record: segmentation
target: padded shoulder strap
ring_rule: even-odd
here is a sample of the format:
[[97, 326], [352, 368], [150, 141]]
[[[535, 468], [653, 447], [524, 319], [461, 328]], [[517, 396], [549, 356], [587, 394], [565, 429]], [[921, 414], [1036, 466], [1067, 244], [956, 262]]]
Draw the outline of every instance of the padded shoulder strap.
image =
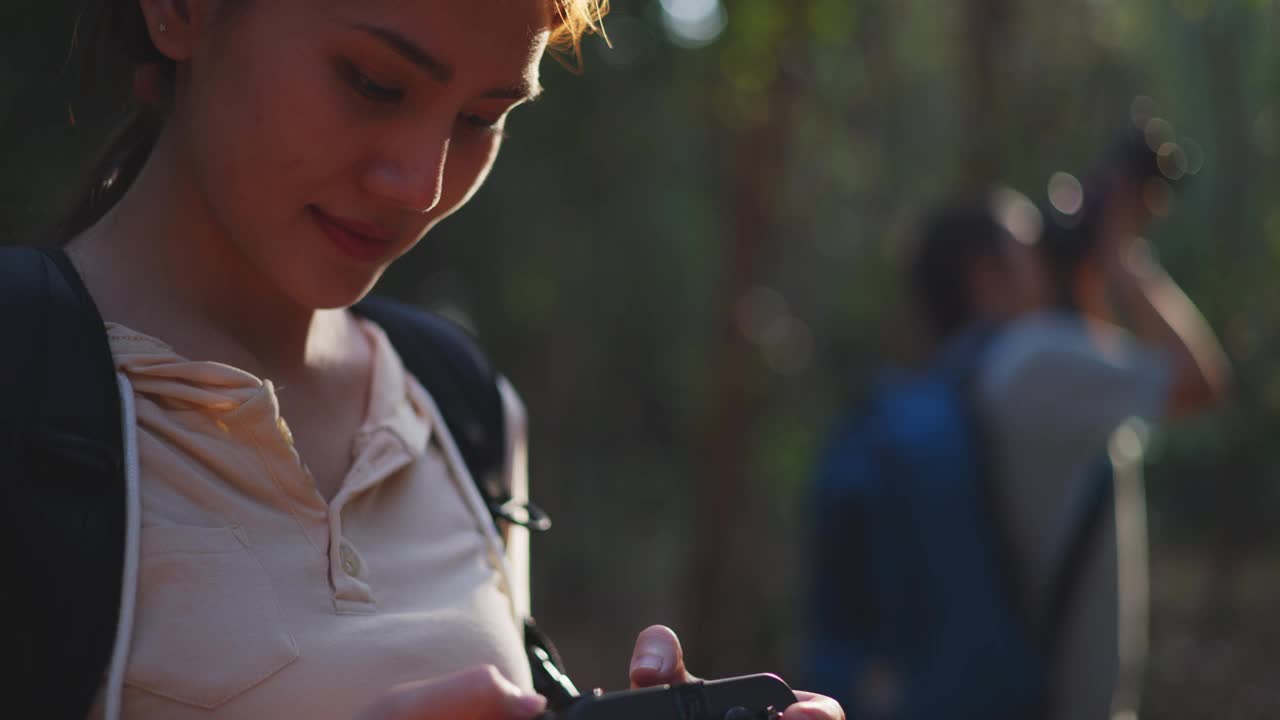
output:
[[15, 654], [22, 658], [11, 686], [18, 697], [8, 701], [26, 707], [25, 696], [48, 717], [82, 718], [87, 713], [108, 663], [116, 629], [123, 558], [125, 512], [121, 422], [114, 368], [102, 320], [65, 254], [60, 249], [0, 248], [0, 332], [8, 345], [0, 355], [0, 375], [6, 401], [0, 415], [0, 459], [8, 502], [7, 531], [15, 533], [9, 543], [12, 576], [31, 591], [20, 593]]
[[[496, 524], [503, 520], [538, 532], [550, 528], [550, 520], [535, 504], [515, 502], [502, 478], [506, 450], [505, 419], [497, 375], [471, 336], [462, 328], [447, 319], [386, 298], [368, 297], [351, 310], [379, 324], [407, 367], [433, 397]], [[524, 618], [524, 640], [535, 689], [547, 698], [551, 709], [565, 709], [580, 693], [566, 674], [554, 645], [530, 617]]]
[[1024, 594], [1029, 583], [1014, 561], [1012, 535], [1008, 520], [1001, 511], [994, 484], [997, 480], [988, 434], [977, 406], [977, 377], [983, 355], [995, 340], [1000, 330], [999, 326], [984, 326], [970, 331], [953, 345], [950, 361], [961, 370], [971, 413], [982, 440], [983, 491], [998, 541], [997, 546], [1008, 590], [1028, 624], [1042, 656], [1052, 657], [1059, 647], [1066, 617], [1082, 576], [1083, 566], [1096, 544], [1101, 522], [1113, 500], [1113, 479], [1109, 460], [1104, 452], [1087, 474], [1081, 507], [1073, 512], [1068, 541], [1052, 577], [1049, 607], [1041, 617], [1034, 617], [1027, 606]]
[[1083, 499], [1075, 512], [1068, 541], [1052, 580], [1049, 606], [1040, 622], [1038, 638], [1046, 652], [1056, 653], [1061, 643], [1071, 605], [1075, 599], [1084, 575], [1084, 567], [1102, 535], [1102, 523], [1109, 507], [1114, 507], [1114, 471], [1108, 455], [1102, 452], [1086, 474]]
[[395, 347], [405, 365], [434, 399], [456, 444], [495, 521], [504, 521], [541, 531], [551, 526], [548, 517], [533, 504], [515, 504], [502, 476], [506, 450], [505, 421], [497, 375], [474, 340], [463, 328], [441, 316], [384, 297], [368, 297], [352, 308], [354, 312], [377, 323]]

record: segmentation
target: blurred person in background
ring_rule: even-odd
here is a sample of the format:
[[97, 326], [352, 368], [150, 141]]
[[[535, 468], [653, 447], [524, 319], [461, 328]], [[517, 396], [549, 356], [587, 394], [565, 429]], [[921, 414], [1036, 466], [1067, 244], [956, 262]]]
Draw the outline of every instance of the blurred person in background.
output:
[[1224, 397], [1229, 367], [1214, 334], [1190, 300], [1159, 265], [1140, 233], [1169, 203], [1168, 149], [1138, 131], [1123, 134], [1084, 185], [1075, 184], [1043, 210], [1010, 189], [941, 209], [927, 219], [907, 269], [906, 283], [929, 335], [932, 357], [921, 372], [890, 374], [834, 433], [818, 473], [810, 676], [817, 688], [840, 699], [854, 716], [896, 718], [1040, 717], [1097, 719], [1135, 716], [1146, 655], [1147, 602], [1144, 503], [1141, 485], [1142, 432], [1130, 419], [1158, 420], [1207, 409]]
[[1053, 617], [1053, 670], [1049, 693], [1050, 718], [1136, 717], [1147, 654], [1148, 603], [1145, 501], [1142, 483], [1144, 421], [1175, 419], [1210, 409], [1224, 399], [1229, 384], [1230, 366], [1215, 334], [1191, 300], [1162, 267], [1142, 233], [1171, 207], [1173, 184], [1181, 179], [1180, 148], [1153, 135], [1151, 122], [1121, 132], [1075, 195], [1069, 183], [1065, 198], [1055, 198], [1054, 182], [1042, 214], [1043, 231], [1034, 246], [1047, 283], [1047, 306], [1005, 325], [985, 356], [976, 387], [978, 408], [988, 430], [994, 509], [1002, 525], [1024, 610], [1030, 617]]

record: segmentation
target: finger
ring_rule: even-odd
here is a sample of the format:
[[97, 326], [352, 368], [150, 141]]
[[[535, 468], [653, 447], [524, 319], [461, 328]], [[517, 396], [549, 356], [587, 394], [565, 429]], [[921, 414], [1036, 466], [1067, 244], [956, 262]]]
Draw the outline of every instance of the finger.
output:
[[696, 680], [685, 668], [681, 646], [675, 632], [666, 626], [656, 625], [645, 629], [638, 635], [630, 665], [629, 673], [632, 689], [667, 684], [691, 682]]
[[839, 703], [832, 698], [804, 691], [793, 691], [798, 700], [783, 712], [783, 720], [845, 720], [845, 714]]
[[360, 716], [361, 720], [406, 720], [454, 718], [467, 718], [477, 720], [529, 720], [545, 709], [546, 700], [540, 695], [525, 692], [508, 680], [494, 666], [481, 666], [438, 678], [399, 685], [387, 692], [376, 705]]

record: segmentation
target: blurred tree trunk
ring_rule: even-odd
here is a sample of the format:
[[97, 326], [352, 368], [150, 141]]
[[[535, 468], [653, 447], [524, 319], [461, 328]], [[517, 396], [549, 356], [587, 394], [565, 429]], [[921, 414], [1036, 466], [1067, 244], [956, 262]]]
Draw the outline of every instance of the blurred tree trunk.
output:
[[1001, 134], [1003, 123], [1002, 98], [1005, 85], [1002, 64], [1009, 56], [1010, 38], [1014, 0], [968, 0], [964, 7], [964, 21], [961, 26], [964, 36], [962, 50], [965, 54], [966, 77], [968, 84], [969, 118], [971, 143], [966, 149], [963, 181], [971, 187], [982, 188], [1000, 180], [999, 174], [1003, 168]]
[[[1225, 264], [1247, 263], [1240, 270], [1248, 272], [1248, 265], [1263, 253], [1261, 237], [1250, 237], [1250, 211], [1254, 208], [1251, 178], [1260, 178], [1258, 159], [1251, 144], [1251, 119], [1243, 85], [1246, 67], [1241, 60], [1239, 38], [1246, 35], [1253, 12], [1232, 6], [1218, 7], [1205, 26], [1203, 35], [1214, 81], [1207, 88], [1211, 99], [1214, 143], [1213, 172], [1220, 175], [1213, 204], [1212, 236], [1202, 240], [1213, 244], [1213, 256]], [[1207, 623], [1229, 611], [1229, 599], [1220, 589], [1231, 586], [1247, 565], [1248, 549], [1264, 538], [1269, 520], [1257, 514], [1257, 498], [1267, 492], [1268, 479], [1259, 466], [1246, 443], [1233, 440], [1223, 454], [1223, 476], [1234, 480], [1221, 484], [1215, 493], [1215, 538], [1211, 543], [1209, 569], [1202, 587], [1201, 621]], [[1244, 416], [1254, 418], [1266, 415], [1264, 394], [1242, 386], [1236, 396], [1249, 408]]]
[[1228, 261], [1242, 257], [1241, 253], [1257, 253], [1260, 238], [1249, 238], [1247, 230], [1252, 190], [1249, 179], [1258, 177], [1258, 158], [1251, 144], [1252, 122], [1243, 84], [1248, 69], [1241, 59], [1240, 37], [1248, 33], [1248, 24], [1254, 12], [1231, 6], [1222, 6], [1204, 30], [1213, 82], [1208, 84], [1209, 103], [1213, 109], [1214, 135], [1216, 142], [1215, 172], [1221, 173], [1213, 219], [1216, 235], [1212, 238], [1218, 258]]
[[[808, 3], [793, 0], [782, 5], [784, 27], [774, 48], [777, 77], [762, 97], [767, 106], [763, 122], [725, 128], [729, 178], [722, 248], [720, 297], [713, 301], [717, 319], [708, 381], [711, 389], [706, 428], [702, 478], [694, 491], [693, 551], [683, 641], [690, 650], [695, 671], [711, 678], [724, 674], [743, 649], [746, 639], [733, 635], [750, 625], [752, 587], [735, 580], [735, 570], [752, 561], [754, 540], [770, 533], [767, 527], [750, 527], [754, 473], [749, 466], [755, 400], [750, 376], [757, 367], [758, 352], [739, 327], [738, 312], [742, 299], [761, 281], [762, 265], [777, 228], [777, 211], [798, 88], [792, 60], [802, 55], [804, 35], [802, 29]], [[731, 19], [734, 3], [728, 3]]]

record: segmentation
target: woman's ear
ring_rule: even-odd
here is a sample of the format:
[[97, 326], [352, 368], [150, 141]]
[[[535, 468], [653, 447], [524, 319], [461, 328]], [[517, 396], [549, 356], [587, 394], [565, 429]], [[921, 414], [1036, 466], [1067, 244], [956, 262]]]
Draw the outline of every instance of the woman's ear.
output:
[[158, 52], [176, 62], [188, 60], [192, 56], [196, 35], [207, 23], [208, 14], [211, 10], [212, 0], [139, 0], [142, 13], [148, 28], [149, 35]]

